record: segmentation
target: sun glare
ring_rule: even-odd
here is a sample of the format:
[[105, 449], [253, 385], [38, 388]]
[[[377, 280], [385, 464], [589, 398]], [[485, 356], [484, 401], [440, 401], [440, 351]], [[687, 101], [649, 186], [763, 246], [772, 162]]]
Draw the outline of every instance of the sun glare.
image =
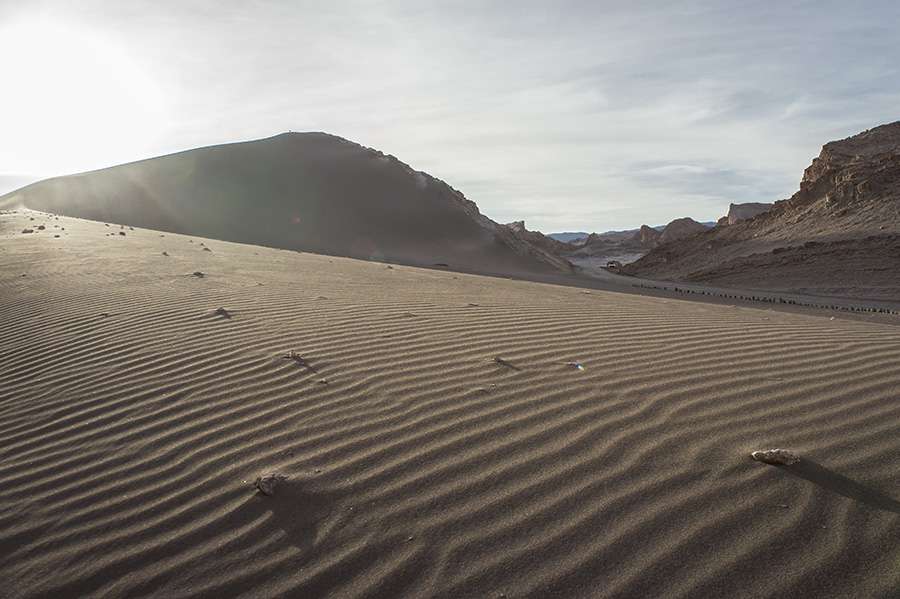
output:
[[[165, 121], [162, 95], [152, 79], [142, 72], [128, 56], [125, 49], [105, 41], [93, 33], [59, 23], [33, 21], [0, 25], [0, 131], [4, 140], [0, 156], [6, 169], [47, 174], [98, 167], [118, 161], [118, 157], [138, 152], [160, 133]], [[25, 156], [39, 157], [26, 161]]]

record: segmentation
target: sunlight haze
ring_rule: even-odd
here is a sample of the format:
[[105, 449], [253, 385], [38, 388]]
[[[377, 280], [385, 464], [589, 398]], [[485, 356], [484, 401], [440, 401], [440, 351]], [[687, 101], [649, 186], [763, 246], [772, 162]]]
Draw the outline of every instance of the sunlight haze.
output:
[[133, 2], [111, 5], [92, 2], [0, 2], [0, 70], [5, 91], [0, 96], [0, 193], [39, 178], [98, 168], [200, 146], [265, 137], [285, 131], [326, 131], [386, 152], [455, 186], [496, 221], [525, 219], [529, 227], [544, 230], [603, 230], [661, 223], [684, 215], [708, 221], [724, 214], [730, 202], [775, 201], [789, 196], [797, 186], [798, 175], [826, 139], [840, 138], [895, 118], [900, 92], [896, 61], [900, 46], [894, 27], [900, 12], [895, 3], [871, 3], [865, 12], [843, 3], [799, 2], [759, 5], [734, 2], [643, 3], [639, 9], [606, 2], [523, 3], [477, 2], [255, 2]]

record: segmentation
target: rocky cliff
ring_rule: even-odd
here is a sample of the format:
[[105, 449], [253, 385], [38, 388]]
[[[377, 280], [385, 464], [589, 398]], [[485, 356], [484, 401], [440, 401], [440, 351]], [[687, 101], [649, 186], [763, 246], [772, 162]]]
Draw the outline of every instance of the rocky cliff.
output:
[[846, 139], [826, 144], [804, 173], [798, 191], [789, 199], [777, 202], [768, 211], [726, 227], [717, 227], [674, 243], [661, 245], [624, 270], [629, 274], [660, 279], [697, 281], [726, 286], [747, 286], [852, 296], [895, 299], [900, 297], [900, 121], [872, 129]]
[[769, 210], [773, 207], [774, 203], [744, 203], [738, 204], [730, 203], [729, 210], [725, 218], [725, 224], [733, 225], [741, 221], [750, 219]]

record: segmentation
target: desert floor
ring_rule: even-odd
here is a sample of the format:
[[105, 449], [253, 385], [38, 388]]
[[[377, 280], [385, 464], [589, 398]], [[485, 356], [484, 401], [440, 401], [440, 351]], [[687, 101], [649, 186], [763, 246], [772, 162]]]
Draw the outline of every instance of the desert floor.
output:
[[[275, 250], [20, 211], [0, 215], [0, 595], [10, 597], [237, 596], [370, 597], [892, 597], [900, 585], [900, 327], [880, 322], [614, 293]], [[794, 466], [769, 466], [748, 459], [751, 450], [787, 446], [803, 458]], [[255, 492], [255, 477], [270, 471], [288, 476], [271, 498]]]

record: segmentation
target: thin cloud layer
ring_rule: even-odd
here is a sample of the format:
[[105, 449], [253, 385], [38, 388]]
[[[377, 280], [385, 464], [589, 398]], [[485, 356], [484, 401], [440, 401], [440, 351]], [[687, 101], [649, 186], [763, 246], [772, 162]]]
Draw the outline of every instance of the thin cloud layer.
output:
[[[724, 213], [729, 202], [774, 201], [795, 191], [801, 172], [823, 143], [898, 118], [900, 41], [893, 31], [900, 9], [892, 2], [867, 2], [866, 10], [836, 2], [780, 2], [777, 6], [736, 2], [643, 3], [634, 8], [606, 2], [499, 2], [264, 2], [116, 3], [95, 1], [79, 3], [36, 2], [24, 8], [9, 4], [0, 9], [0, 23], [41, 19], [101, 38], [107, 47], [118, 47], [160, 97], [161, 122], [136, 140], [126, 129], [104, 137], [104, 145], [75, 156], [50, 151], [53, 131], [40, 144], [6, 139], [0, 146], [0, 161], [5, 171], [60, 174], [197, 146], [266, 136], [285, 130], [325, 130], [393, 154], [457, 187], [497, 221], [525, 219], [530, 227], [545, 230], [604, 230], [659, 223], [685, 215], [707, 221]], [[146, 114], [148, 107], [135, 105], [134, 114]]]

